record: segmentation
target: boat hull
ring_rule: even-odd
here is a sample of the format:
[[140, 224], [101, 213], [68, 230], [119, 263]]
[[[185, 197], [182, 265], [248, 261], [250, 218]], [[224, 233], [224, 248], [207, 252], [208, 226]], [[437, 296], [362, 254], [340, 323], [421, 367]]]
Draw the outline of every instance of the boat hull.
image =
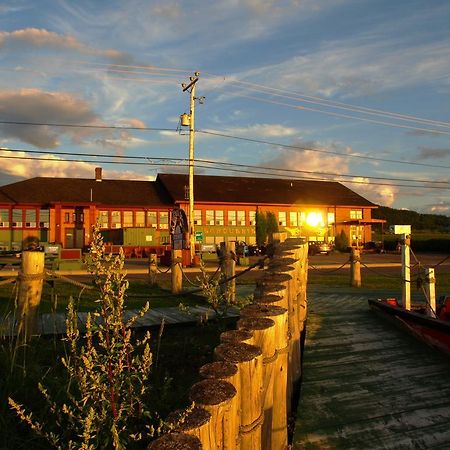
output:
[[412, 311], [408, 311], [400, 307], [391, 305], [378, 300], [369, 300], [369, 306], [380, 315], [391, 320], [397, 325], [405, 329], [419, 339], [449, 356], [450, 356], [450, 323], [437, 319]]

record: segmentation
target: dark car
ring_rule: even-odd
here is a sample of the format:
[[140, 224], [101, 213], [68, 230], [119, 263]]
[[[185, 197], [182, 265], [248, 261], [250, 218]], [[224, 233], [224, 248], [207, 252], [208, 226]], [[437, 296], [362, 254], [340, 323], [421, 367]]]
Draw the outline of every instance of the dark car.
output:
[[327, 255], [333, 251], [333, 245], [324, 241], [311, 241], [309, 242], [308, 253], [310, 255], [321, 254], [325, 254]]

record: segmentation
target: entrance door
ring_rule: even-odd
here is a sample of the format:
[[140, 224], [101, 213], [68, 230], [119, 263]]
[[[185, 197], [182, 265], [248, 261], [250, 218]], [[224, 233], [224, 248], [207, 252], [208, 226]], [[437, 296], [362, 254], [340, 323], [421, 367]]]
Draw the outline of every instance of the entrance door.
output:
[[84, 229], [66, 228], [65, 231], [65, 235], [64, 248], [83, 248], [84, 244]]

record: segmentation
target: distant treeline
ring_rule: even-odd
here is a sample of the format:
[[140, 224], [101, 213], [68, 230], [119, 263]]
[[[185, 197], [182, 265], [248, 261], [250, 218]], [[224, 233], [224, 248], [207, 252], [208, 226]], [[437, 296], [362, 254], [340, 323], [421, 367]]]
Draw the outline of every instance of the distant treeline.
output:
[[450, 217], [442, 215], [427, 214], [423, 214], [408, 210], [402, 210], [381, 206], [372, 211], [372, 217], [378, 219], [385, 219], [387, 222], [385, 226], [407, 224], [412, 226], [412, 230], [425, 230], [445, 232], [446, 231], [450, 231]]

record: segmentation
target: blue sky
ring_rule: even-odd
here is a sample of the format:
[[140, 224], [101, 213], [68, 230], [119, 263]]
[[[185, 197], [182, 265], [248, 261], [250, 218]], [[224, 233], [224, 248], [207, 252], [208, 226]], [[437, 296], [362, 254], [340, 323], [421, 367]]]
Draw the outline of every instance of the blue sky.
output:
[[185, 171], [188, 146], [187, 132], [177, 132], [180, 113], [189, 112], [189, 94], [180, 87], [196, 71], [200, 72], [196, 95], [205, 97], [204, 104], [196, 104], [195, 156], [198, 160], [196, 173], [253, 176], [256, 172], [272, 176], [339, 180], [376, 204], [450, 215], [450, 2], [435, 0], [272, 0], [176, 1], [168, 0], [26, 1], [17, 0], [0, 2], [0, 185], [35, 176], [66, 176], [93, 177], [95, 166], [103, 167], [105, 178], [151, 179], [159, 172]]

